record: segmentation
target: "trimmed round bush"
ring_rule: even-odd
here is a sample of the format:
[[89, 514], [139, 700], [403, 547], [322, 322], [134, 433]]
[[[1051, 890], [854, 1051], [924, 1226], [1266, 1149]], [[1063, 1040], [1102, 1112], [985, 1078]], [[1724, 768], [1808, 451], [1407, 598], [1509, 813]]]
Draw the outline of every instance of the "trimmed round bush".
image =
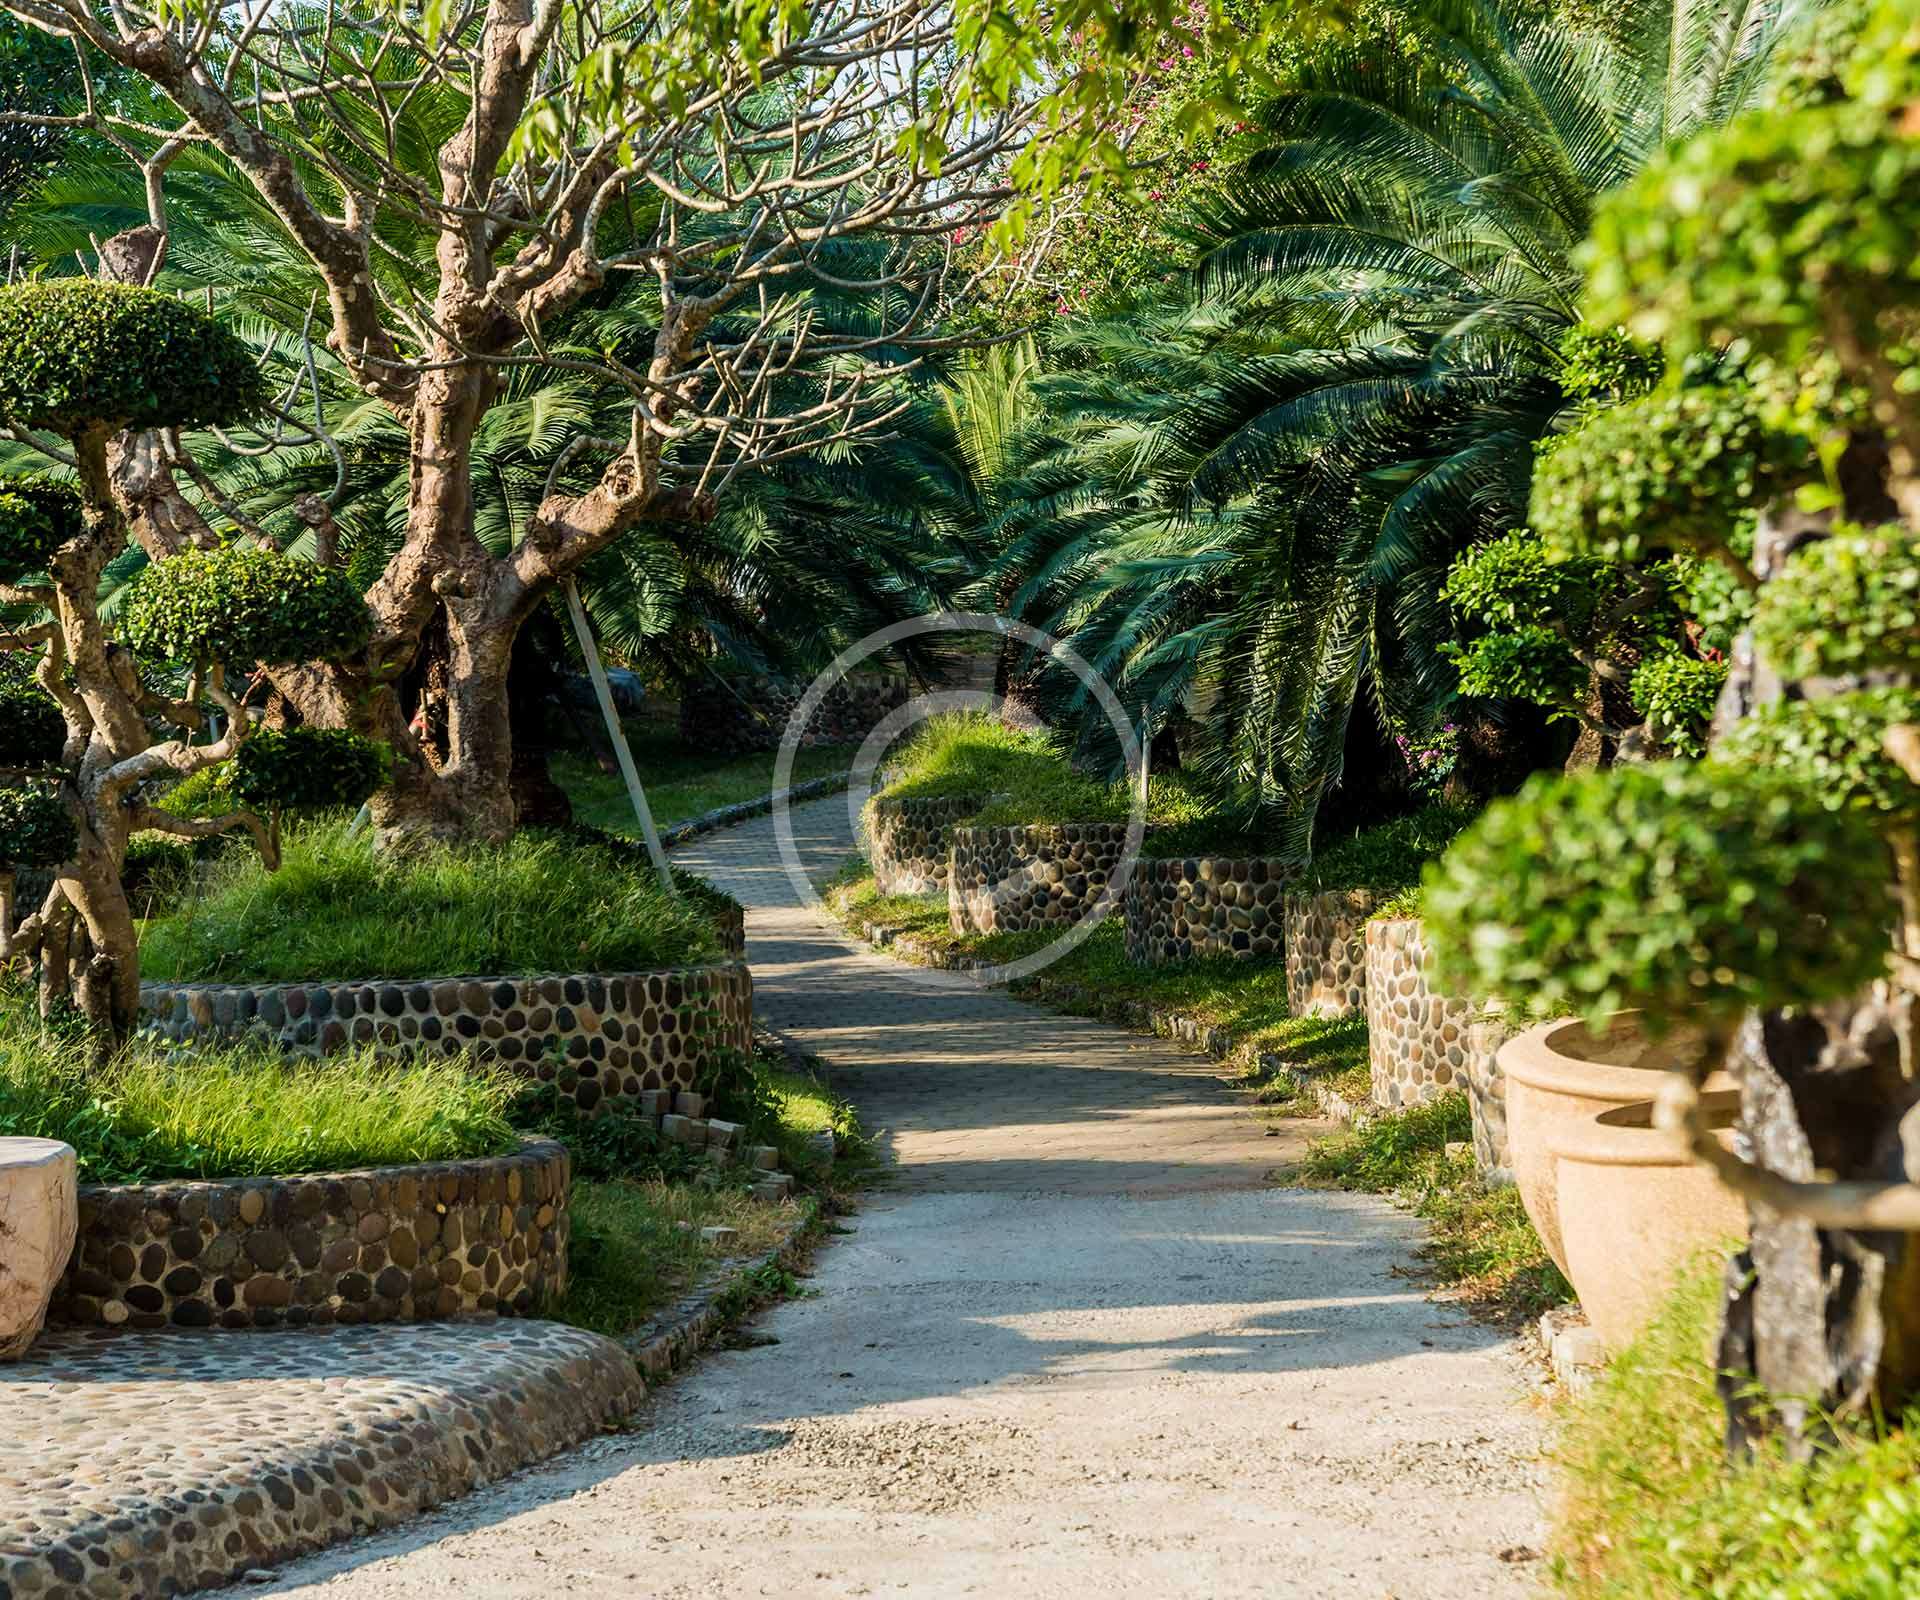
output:
[[1754, 620], [1755, 644], [1770, 664], [1788, 678], [1859, 673], [1879, 669], [1920, 673], [1920, 538], [1896, 525], [1875, 530], [1840, 534], [1802, 547], [1759, 595]]
[[1764, 507], [1809, 473], [1812, 456], [1804, 439], [1767, 426], [1757, 397], [1743, 386], [1689, 388], [1661, 393], [1604, 412], [1542, 449], [1532, 485], [1532, 525], [1554, 551], [1636, 563], [1662, 550], [1714, 551]]
[[0, 581], [13, 581], [25, 575], [44, 571], [57, 549], [82, 531], [83, 502], [73, 487], [42, 477], [0, 478]]
[[129, 589], [120, 623], [121, 638], [142, 655], [168, 662], [276, 663], [345, 657], [365, 648], [371, 634], [372, 620], [359, 591], [344, 573], [264, 547], [230, 545], [212, 551], [188, 550], [149, 567]]
[[1423, 911], [1442, 986], [1449, 993], [1492, 996], [1527, 1010], [1599, 1020], [1620, 1009], [1637, 1008], [1653, 1034], [1701, 1014], [1737, 1015], [1748, 1007], [1811, 1003], [1853, 992], [1884, 971], [1892, 913], [1890, 855], [1859, 811], [1827, 809], [1802, 782], [1777, 773], [1714, 761], [1663, 763], [1533, 779], [1516, 797], [1493, 804], [1427, 873]]
[[39, 787], [0, 787], [0, 864], [13, 868], [52, 867], [72, 857], [78, 846], [78, 835], [65, 803], [53, 792]]
[[56, 703], [35, 685], [0, 680], [0, 768], [27, 768], [57, 764], [64, 753], [66, 726], [64, 717]]
[[359, 806], [385, 782], [387, 764], [377, 744], [348, 730], [302, 727], [285, 730], [262, 729], [254, 731], [235, 754], [231, 791], [246, 806], [264, 809], [340, 806]]
[[1634, 708], [1649, 720], [1653, 733], [1676, 754], [1696, 757], [1706, 751], [1702, 732], [1711, 717], [1729, 672], [1726, 664], [1670, 650], [1644, 660], [1633, 672], [1629, 693]]
[[160, 291], [78, 278], [0, 287], [0, 415], [12, 422], [71, 436], [96, 424], [115, 430], [130, 427], [189, 427], [236, 421], [258, 412], [268, 401], [267, 385], [246, 345], [199, 308]]
[[1795, 774], [1828, 809], [1857, 808], [1909, 823], [1920, 816], [1920, 789], [1885, 751], [1884, 736], [1893, 725], [1920, 723], [1920, 691], [1904, 687], [1883, 687], [1810, 700], [1774, 702], [1738, 722], [1716, 748], [1728, 758], [1764, 764]]

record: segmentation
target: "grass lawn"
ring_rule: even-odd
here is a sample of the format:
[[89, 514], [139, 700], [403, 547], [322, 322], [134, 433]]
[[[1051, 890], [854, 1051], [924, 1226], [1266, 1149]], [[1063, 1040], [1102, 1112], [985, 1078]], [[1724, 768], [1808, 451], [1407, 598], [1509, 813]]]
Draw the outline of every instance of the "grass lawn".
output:
[[1439, 1283], [1482, 1314], [1515, 1326], [1572, 1299], [1572, 1288], [1554, 1266], [1525, 1215], [1517, 1187], [1486, 1185], [1469, 1155], [1448, 1155], [1447, 1145], [1471, 1141], [1471, 1119], [1466, 1097], [1456, 1091], [1424, 1106], [1371, 1117], [1364, 1124], [1315, 1143], [1296, 1180], [1386, 1196], [1430, 1222], [1431, 1239], [1420, 1251]]
[[137, 1039], [107, 1067], [91, 1067], [79, 1045], [44, 1038], [25, 998], [9, 990], [0, 1003], [0, 1134], [58, 1139], [75, 1146], [82, 1182], [109, 1183], [306, 1173], [500, 1154], [515, 1149], [518, 1137], [506, 1114], [512, 1087], [501, 1078], [473, 1073], [462, 1062], [428, 1061], [393, 1066], [355, 1052], [331, 1058], [323, 1069], [244, 1045], [199, 1048], [188, 1058], [163, 1045]]
[[[776, 757], [773, 751], [731, 757], [688, 750], [673, 733], [629, 726], [629, 743], [657, 826], [664, 828], [723, 806], [763, 797], [771, 792]], [[638, 836], [639, 829], [620, 773], [603, 773], [595, 756], [577, 750], [555, 753], [551, 761], [552, 774], [573, 802], [576, 822], [610, 832]], [[791, 782], [798, 783], [844, 771], [853, 764], [854, 748], [833, 746], [800, 750], [795, 759]]]

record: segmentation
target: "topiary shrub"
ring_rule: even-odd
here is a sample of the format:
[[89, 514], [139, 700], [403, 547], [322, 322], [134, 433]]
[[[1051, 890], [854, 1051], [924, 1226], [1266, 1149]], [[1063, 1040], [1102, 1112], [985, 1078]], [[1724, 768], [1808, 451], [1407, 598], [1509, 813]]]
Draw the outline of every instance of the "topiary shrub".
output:
[[1629, 684], [1629, 699], [1659, 742], [1678, 755], [1696, 757], [1706, 753], [1703, 732], [1712, 716], [1718, 696], [1728, 677], [1725, 662], [1690, 656], [1674, 650], [1654, 655], [1635, 669]]
[[1920, 538], [1900, 526], [1842, 534], [1803, 547], [1790, 558], [1782, 572], [1765, 586], [1754, 616], [1754, 642], [1776, 669], [1791, 678], [1890, 670], [1920, 674]]
[[0, 416], [11, 422], [70, 436], [96, 425], [109, 429], [196, 426], [236, 421], [258, 412], [268, 401], [267, 385], [246, 346], [199, 308], [156, 290], [78, 279], [15, 284], [0, 289]]
[[1894, 726], [1920, 724], [1920, 690], [1889, 686], [1807, 700], [1774, 702], [1735, 724], [1717, 748], [1723, 759], [1749, 761], [1792, 773], [1803, 780], [1810, 796], [1829, 809], [1859, 808], [1909, 825], [1920, 818], [1920, 788], [1886, 752], [1885, 737]]
[[34, 477], [0, 478], [0, 583], [44, 571], [57, 549], [81, 531], [83, 507], [79, 494], [69, 486], [50, 479]]
[[1739, 385], [1677, 389], [1598, 413], [1582, 427], [1542, 447], [1530, 499], [1532, 525], [1553, 552], [1638, 563], [1659, 550], [1685, 549], [1717, 553], [1736, 529], [1810, 473], [1813, 459], [1805, 439], [1769, 426], [1751, 389]]
[[212, 551], [188, 550], [149, 567], [129, 588], [119, 624], [120, 637], [139, 653], [159, 661], [249, 664], [344, 658], [364, 649], [371, 635], [371, 617], [359, 592], [344, 573], [262, 547], [230, 545]]
[[1447, 992], [1486, 995], [1543, 1015], [1579, 1014], [1597, 1023], [1619, 1009], [1638, 1009], [1649, 1032], [1658, 1033], [1708, 1012], [1732, 1016], [1752, 1006], [1803, 1004], [1850, 994], [1885, 971], [1891, 915], [1886, 848], [1858, 812], [1823, 807], [1792, 776], [1713, 761], [1629, 766], [1565, 777], [1536, 777], [1513, 799], [1495, 802], [1426, 875], [1424, 908], [1429, 942]]
[[369, 739], [345, 730], [299, 727], [287, 730], [258, 729], [250, 735], [233, 759], [232, 792], [242, 804], [266, 810], [305, 807], [359, 806], [385, 782], [388, 764], [381, 749]]
[[32, 768], [56, 764], [63, 756], [67, 732], [64, 716], [51, 698], [31, 684], [0, 680], [0, 769]]
[[78, 849], [78, 833], [64, 801], [55, 793], [42, 787], [0, 787], [0, 865], [9, 868], [53, 867], [69, 859]]

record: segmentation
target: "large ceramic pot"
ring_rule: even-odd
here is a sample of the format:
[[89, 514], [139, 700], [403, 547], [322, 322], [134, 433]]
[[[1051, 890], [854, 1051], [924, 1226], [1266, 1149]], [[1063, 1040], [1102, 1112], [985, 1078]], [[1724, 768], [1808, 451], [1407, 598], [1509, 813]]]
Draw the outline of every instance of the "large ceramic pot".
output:
[[[1602, 1113], [1655, 1098], [1666, 1070], [1685, 1061], [1694, 1041], [1678, 1034], [1652, 1041], [1640, 1032], [1632, 1013], [1623, 1013], [1598, 1035], [1581, 1022], [1564, 1019], [1542, 1024], [1516, 1035], [1501, 1047], [1497, 1058], [1505, 1080], [1508, 1139], [1514, 1177], [1529, 1216], [1555, 1264], [1568, 1271], [1560, 1223], [1554, 1168], [1553, 1141], [1561, 1131], [1579, 1127]], [[1732, 1081], [1717, 1073], [1705, 1086], [1710, 1090], [1730, 1088]]]
[[[1703, 1249], [1746, 1236], [1745, 1205], [1667, 1135], [1653, 1128], [1653, 1102], [1644, 1101], [1606, 1111], [1581, 1124], [1564, 1126], [1553, 1137], [1558, 1207], [1569, 1275], [1589, 1320], [1610, 1352], [1619, 1351], [1646, 1325], [1688, 1261]], [[1730, 1144], [1739, 1112], [1739, 1092], [1727, 1090], [1704, 1094], [1701, 1106], [1724, 1144]]]

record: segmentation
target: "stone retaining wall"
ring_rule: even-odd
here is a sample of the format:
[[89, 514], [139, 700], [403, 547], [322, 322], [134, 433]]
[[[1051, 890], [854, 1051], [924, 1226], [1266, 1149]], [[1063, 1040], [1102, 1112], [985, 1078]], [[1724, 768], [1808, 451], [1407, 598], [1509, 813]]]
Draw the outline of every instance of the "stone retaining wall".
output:
[[945, 890], [948, 880], [952, 830], [991, 803], [988, 795], [874, 799], [867, 808], [868, 855], [878, 891], [883, 895], [911, 895]]
[[49, 1320], [70, 1325], [254, 1328], [427, 1320], [474, 1312], [527, 1313], [566, 1288], [570, 1157], [558, 1142], [528, 1139], [517, 1153], [496, 1157], [305, 1176], [82, 1187], [79, 1196], [79, 1236], [71, 1263], [56, 1292]]
[[956, 934], [1007, 932], [1066, 927], [1077, 922], [1102, 894], [1123, 853], [1128, 828], [1126, 823], [1068, 823], [996, 827], [956, 827], [951, 830], [952, 848], [948, 893], [950, 927]]
[[1374, 891], [1364, 889], [1287, 893], [1284, 903], [1284, 948], [1289, 1010], [1293, 1015], [1332, 1018], [1363, 1012], [1366, 1004], [1366, 952], [1363, 928], [1381, 897]]
[[1469, 1024], [1466, 1085], [1470, 1101], [1475, 1162], [1481, 1173], [1493, 1182], [1512, 1183], [1513, 1175], [1507, 1128], [1505, 1078], [1497, 1058], [1501, 1046], [1518, 1030], [1500, 1015], [1481, 1015]]
[[1435, 991], [1429, 981], [1422, 922], [1416, 918], [1382, 918], [1365, 924], [1366, 1006], [1373, 1105], [1389, 1111], [1426, 1103], [1452, 1090], [1466, 1090], [1468, 1083], [1469, 1030], [1476, 1008]]
[[[690, 687], [679, 702], [680, 739], [692, 748], [722, 753], [745, 753], [779, 748], [789, 720], [809, 686], [774, 677], [731, 680], [724, 686], [707, 681]], [[908, 701], [908, 679], [897, 675], [859, 675], [842, 680], [830, 689], [810, 720], [801, 740], [803, 746], [858, 745], [887, 715]]]
[[176, 1041], [205, 1036], [267, 1039], [291, 1053], [317, 1058], [359, 1044], [391, 1056], [466, 1052], [560, 1087], [586, 1111], [652, 1091], [710, 1091], [717, 1075], [751, 1051], [752, 981], [743, 961], [625, 974], [251, 985], [145, 985], [141, 991], [142, 1027]]
[[1125, 902], [1125, 938], [1128, 957], [1141, 964], [1163, 964], [1206, 955], [1228, 955], [1245, 959], [1274, 957], [1284, 950], [1282, 901], [1290, 864], [1278, 858], [1215, 858], [1141, 859], [1129, 881]]

